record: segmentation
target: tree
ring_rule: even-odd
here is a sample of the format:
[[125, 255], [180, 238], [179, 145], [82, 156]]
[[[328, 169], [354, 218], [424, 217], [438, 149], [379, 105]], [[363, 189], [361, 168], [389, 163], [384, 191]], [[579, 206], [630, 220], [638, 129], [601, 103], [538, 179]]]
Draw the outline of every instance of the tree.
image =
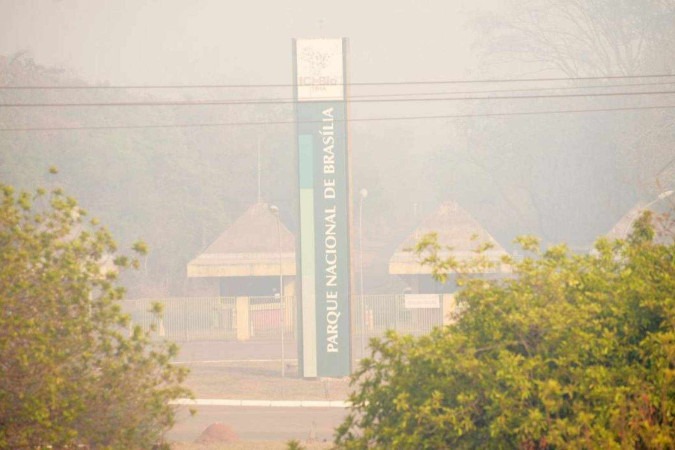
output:
[[[478, 45], [482, 54], [483, 70], [490, 66], [505, 64], [523, 63], [522, 70], [528, 73], [546, 71], [571, 77], [601, 77], [634, 76], [632, 80], [611, 79], [568, 83], [567, 89], [587, 85], [595, 86], [598, 92], [620, 92], [659, 91], [665, 79], [639, 79], [642, 75], [672, 74], [675, 69], [672, 56], [675, 52], [675, 2], [668, 0], [528, 0], [509, 2], [505, 12], [480, 15], [475, 22], [481, 31]], [[598, 135], [601, 128], [610, 132], [616, 148], [609, 149], [608, 170], [620, 169], [621, 177], [633, 181], [638, 178], [640, 189], [654, 195], [664, 190], [658, 185], [660, 172], [670, 162], [675, 116], [669, 109], [663, 109], [637, 115], [612, 115], [609, 120], [578, 126], [582, 134], [589, 136]], [[639, 99], [617, 98], [613, 105], [620, 106], [655, 105], [656, 97], [643, 96]], [[594, 153], [601, 151], [596, 144], [592, 149]], [[607, 101], [602, 101], [603, 108], [609, 106]], [[487, 138], [487, 142], [500, 140]]]
[[[86, 213], [58, 188], [48, 193], [41, 189], [34, 194], [18, 192], [6, 185], [0, 185], [1, 197], [0, 202], [0, 448], [40, 448], [82, 445], [98, 448], [150, 448], [174, 422], [174, 407], [168, 404], [169, 400], [191, 395], [181, 384], [188, 372], [169, 363], [177, 351], [176, 345], [151, 340], [150, 332], [130, 325], [129, 317], [121, 312], [120, 302], [125, 290], [115, 284], [119, 270], [139, 264], [135, 258], [115, 256], [116, 246], [108, 231], [97, 224], [97, 220], [85, 221]], [[133, 250], [141, 254], [146, 252], [144, 243], [136, 243]]]
[[[637, 220], [633, 233], [626, 241], [598, 240], [593, 254], [575, 256], [563, 244], [541, 251], [535, 238], [522, 238], [518, 241], [528, 253], [520, 262], [509, 258], [514, 277], [493, 281], [467, 276], [457, 297], [460, 313], [456, 323], [418, 338], [390, 333], [383, 339], [371, 340], [371, 356], [363, 361], [351, 381], [356, 388], [351, 397], [351, 412], [337, 431], [336, 444], [342, 448], [671, 448], [675, 447], [675, 247], [671, 235], [667, 245], [655, 244], [649, 214]], [[439, 258], [439, 245], [429, 236], [415, 249], [427, 264], [431, 264], [440, 278], [449, 270], [458, 270], [470, 275], [470, 267]]]
[[482, 36], [483, 46], [489, 53], [488, 59], [498, 62], [517, 60], [546, 69], [561, 71], [570, 77], [656, 74], [671, 73], [673, 68], [671, 55], [675, 44], [675, 34], [672, 23], [675, 13], [675, 3], [670, 0], [645, 0], [638, 2], [627, 0], [530, 0], [523, 2], [509, 2], [508, 18], [495, 14], [482, 16], [478, 21], [485, 32]]

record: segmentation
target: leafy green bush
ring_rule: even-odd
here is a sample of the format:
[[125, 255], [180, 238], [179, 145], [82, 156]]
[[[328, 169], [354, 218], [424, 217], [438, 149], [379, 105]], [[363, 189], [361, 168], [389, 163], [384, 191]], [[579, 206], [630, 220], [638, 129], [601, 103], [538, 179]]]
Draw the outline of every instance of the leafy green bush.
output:
[[[116, 246], [109, 233], [93, 221], [85, 223], [86, 213], [58, 189], [48, 193], [41, 189], [34, 194], [23, 192], [17, 193], [9, 186], [0, 186], [0, 448], [38, 448], [83, 445], [99, 448], [149, 448], [159, 440], [163, 432], [173, 424], [175, 410], [168, 403], [171, 399], [191, 395], [181, 384], [186, 375], [185, 369], [172, 366], [169, 360], [178, 352], [175, 345], [152, 341], [148, 332], [130, 325], [129, 318], [121, 312], [120, 301], [125, 291], [115, 283], [119, 270], [139, 264], [136, 259], [115, 255]], [[139, 243], [134, 249], [142, 253], [146, 248]]]
[[[675, 244], [656, 245], [648, 214], [637, 221], [632, 235], [625, 241], [599, 240], [592, 255], [573, 255], [562, 244], [542, 252], [534, 238], [520, 240], [529, 255], [521, 260], [507, 259], [513, 270], [513, 277], [491, 282], [468, 276], [458, 298], [461, 314], [456, 323], [419, 338], [390, 333], [383, 339], [371, 340], [371, 356], [362, 362], [352, 381], [357, 390], [351, 395], [352, 411], [337, 431], [336, 444], [341, 448], [450, 448], [457, 449], [492, 448], [675, 448]], [[429, 237], [416, 249], [422, 258], [437, 268], [468, 271], [456, 262], [442, 259], [434, 237]]]

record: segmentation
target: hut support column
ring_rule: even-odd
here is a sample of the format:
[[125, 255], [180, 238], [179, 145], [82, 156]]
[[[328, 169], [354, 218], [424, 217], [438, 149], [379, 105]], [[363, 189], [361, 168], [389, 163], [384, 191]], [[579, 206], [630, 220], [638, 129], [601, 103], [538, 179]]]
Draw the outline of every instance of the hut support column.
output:
[[238, 341], [245, 341], [250, 339], [250, 332], [249, 297], [236, 297], [236, 336]]

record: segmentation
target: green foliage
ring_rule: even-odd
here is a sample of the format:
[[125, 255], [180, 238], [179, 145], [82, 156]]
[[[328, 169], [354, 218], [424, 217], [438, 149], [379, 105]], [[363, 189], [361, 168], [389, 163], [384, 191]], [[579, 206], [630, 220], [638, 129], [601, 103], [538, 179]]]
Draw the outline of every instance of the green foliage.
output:
[[[661, 245], [654, 243], [648, 215], [637, 221], [632, 236], [625, 241], [599, 240], [592, 255], [572, 255], [563, 244], [542, 251], [534, 239], [520, 240], [532, 256], [511, 263], [514, 273], [510, 278], [491, 282], [468, 276], [457, 298], [462, 315], [454, 325], [433, 331], [430, 335], [417, 338], [389, 333], [384, 339], [371, 340], [371, 356], [362, 362], [351, 383], [357, 388], [351, 396], [351, 413], [337, 431], [336, 444], [341, 448], [516, 448], [533, 449], [556, 448], [675, 448], [675, 244]], [[426, 251], [434, 252], [432, 239]]]
[[305, 449], [298, 440], [292, 439], [287, 442], [286, 445], [287, 450], [301, 450]]
[[[191, 395], [181, 384], [186, 375], [185, 369], [172, 366], [169, 360], [178, 353], [176, 345], [151, 341], [150, 335], [138, 327], [129, 329], [129, 317], [121, 313], [120, 303], [124, 290], [115, 283], [119, 270], [135, 260], [114, 255], [116, 245], [105, 228], [88, 226], [84, 220], [85, 214], [73, 199], [56, 190], [49, 193], [39, 189], [34, 196], [0, 184], [0, 448], [40, 448], [84, 445], [93, 448], [150, 448], [174, 422], [174, 407], [168, 404], [169, 400]], [[139, 244], [138, 251], [146, 249]]]

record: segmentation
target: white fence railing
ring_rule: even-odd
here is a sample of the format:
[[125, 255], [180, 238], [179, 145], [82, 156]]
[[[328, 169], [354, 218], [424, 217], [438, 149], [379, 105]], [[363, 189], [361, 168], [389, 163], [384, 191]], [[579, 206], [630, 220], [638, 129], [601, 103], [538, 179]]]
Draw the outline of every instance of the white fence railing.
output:
[[[123, 301], [123, 310], [131, 316], [132, 323], [147, 328], [154, 324], [158, 336], [179, 342], [205, 340], [280, 340], [282, 327], [284, 331], [284, 337], [291, 340], [295, 338], [297, 311], [295, 297], [287, 296], [282, 303], [279, 297], [227, 297], [165, 298], [127, 300]], [[353, 352], [356, 357], [363, 356], [370, 338], [383, 335], [386, 330], [391, 329], [404, 333], [419, 335], [430, 332], [433, 327], [447, 323], [454, 306], [453, 297], [448, 295], [428, 296], [419, 302], [421, 296], [407, 296], [400, 294], [354, 296], [352, 300], [352, 336]], [[161, 303], [163, 312], [159, 318], [150, 312], [153, 303]]]

